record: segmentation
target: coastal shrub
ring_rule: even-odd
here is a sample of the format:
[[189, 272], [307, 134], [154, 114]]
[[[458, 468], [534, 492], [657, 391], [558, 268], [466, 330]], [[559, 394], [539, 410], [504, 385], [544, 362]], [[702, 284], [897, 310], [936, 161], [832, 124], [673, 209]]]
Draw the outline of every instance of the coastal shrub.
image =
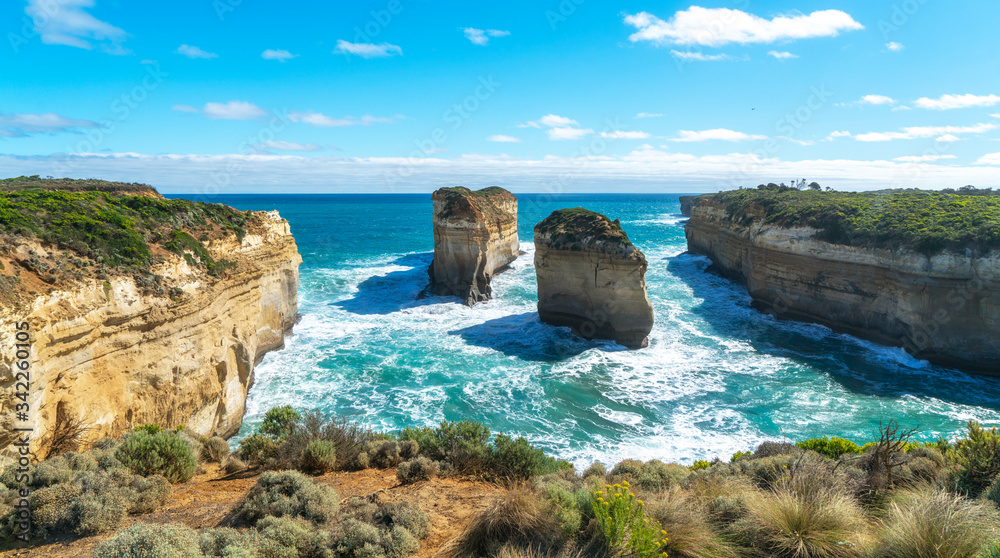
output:
[[400, 455], [399, 448], [400, 450], [399, 442], [389, 440], [385, 441], [380, 441], [370, 442], [366, 445], [365, 450], [369, 457], [369, 461], [371, 466], [383, 469], [395, 467], [401, 463], [403, 459]]
[[857, 454], [861, 453], [861, 448], [855, 443], [849, 440], [842, 438], [832, 438], [824, 437], [822, 438], [814, 438], [802, 441], [795, 444], [799, 448], [815, 451], [832, 459], [838, 459], [841, 455], [848, 454]]
[[701, 460], [695, 460], [688, 468], [692, 471], [696, 471], [710, 468], [712, 465], [709, 461]]
[[536, 476], [542, 475], [573, 467], [568, 462], [559, 460], [548, 456], [540, 449], [533, 447], [523, 436], [515, 439], [503, 434], [497, 434], [489, 450], [486, 463], [486, 468], [494, 478], [510, 481], [524, 481]]
[[235, 511], [237, 515], [251, 525], [268, 516], [279, 517], [303, 518], [317, 524], [327, 523], [336, 517], [339, 507], [339, 499], [336, 492], [330, 487], [318, 484], [296, 471], [269, 472], [263, 474]]
[[996, 510], [989, 503], [972, 501], [942, 490], [929, 489], [901, 494], [889, 506], [885, 517], [880, 526], [877, 543], [872, 554], [874, 558], [948, 557], [953, 558], [975, 558], [998, 529]]
[[593, 476], [603, 478], [607, 476], [607, 469], [603, 464], [599, 462], [595, 462], [589, 467], [583, 471], [582, 476], [585, 479]]
[[82, 489], [79, 485], [67, 483], [39, 489], [32, 492], [29, 498], [32, 525], [39, 530], [43, 537], [50, 533], [71, 531], [74, 529], [73, 522], [72, 507], [73, 503], [82, 493]]
[[301, 457], [302, 467], [305, 471], [319, 474], [323, 474], [333, 470], [336, 465], [336, 449], [332, 442], [324, 440], [315, 440], [310, 442], [303, 452]]
[[225, 472], [230, 475], [245, 470], [247, 467], [243, 461], [235, 456], [231, 455], [222, 462], [222, 467]]
[[439, 469], [436, 463], [425, 457], [421, 456], [409, 461], [404, 462], [400, 464], [397, 470], [397, 478], [401, 484], [408, 484], [424, 480], [429, 480], [437, 475]]
[[263, 434], [257, 433], [246, 437], [240, 440], [240, 448], [239, 452], [242, 459], [254, 466], [260, 466], [277, 457], [281, 448], [281, 444], [272, 438]]
[[348, 519], [339, 528], [342, 534], [336, 544], [335, 552], [339, 556], [358, 558], [405, 558], [415, 553], [419, 548], [419, 542], [408, 530], [400, 526], [395, 526], [389, 529], [382, 530], [370, 524]]
[[958, 464], [960, 468], [956, 474], [956, 479], [960, 487], [974, 497], [991, 484], [1000, 473], [1000, 433], [996, 427], [984, 429], [976, 421], [969, 421], [968, 426], [968, 432], [965, 438], [957, 440], [949, 457]]
[[220, 463], [230, 454], [230, 448], [228, 443], [224, 438], [216, 437], [205, 438], [202, 442], [202, 448], [201, 457], [203, 461], [214, 463]]
[[455, 556], [470, 557], [489, 556], [506, 545], [512, 545], [522, 548], [536, 548], [548, 550], [557, 538], [560, 528], [555, 518], [548, 513], [536, 493], [523, 486], [518, 486], [506, 490], [492, 499], [485, 510], [476, 517], [460, 537]]
[[75, 524], [75, 532], [80, 535], [87, 536], [107, 532], [118, 528], [128, 513], [130, 491], [120, 486], [113, 489], [100, 492], [92, 491], [87, 491], [74, 501], [71, 507], [70, 514]]
[[141, 430], [128, 435], [116, 451], [115, 456], [122, 464], [134, 473], [144, 476], [160, 474], [172, 483], [186, 482], [192, 478], [197, 467], [197, 461], [191, 448], [178, 434], [171, 432], [159, 432], [151, 435]]
[[419, 455], [419, 443], [413, 440], [403, 440], [399, 442], [399, 454], [401, 459], [408, 460], [415, 458]]
[[693, 493], [689, 493], [678, 486], [674, 486], [647, 501], [647, 515], [660, 524], [661, 528], [666, 534], [663, 549], [669, 556], [676, 558], [736, 558], [735, 551], [715, 530], [708, 518], [708, 513], [704, 505], [696, 499]]
[[93, 558], [151, 558], [155, 557], [184, 558], [202, 558], [198, 534], [193, 530], [180, 524], [165, 524], [167, 525], [141, 523], [124, 530], [98, 546]]
[[284, 438], [291, 434], [297, 422], [302, 418], [300, 414], [294, 410], [291, 406], [274, 407], [267, 411], [263, 421], [258, 429], [259, 433], [269, 436], [280, 439]]
[[[543, 486], [541, 492], [547, 504], [548, 512], [557, 520], [562, 538], [567, 539], [572, 538], [580, 532], [584, 516], [580, 508], [580, 502], [568, 484], [558, 483], [550, 483]], [[586, 503], [589, 504], [589, 497]]]
[[463, 420], [455, 422], [443, 421], [435, 433], [437, 445], [443, 456], [459, 473], [475, 474], [483, 470], [483, 465], [487, 457], [489, 449], [490, 430], [486, 426], [474, 421]]
[[781, 456], [795, 456], [800, 454], [803, 450], [792, 443], [786, 442], [765, 441], [760, 444], [751, 455], [751, 459], [758, 459]]
[[652, 558], [660, 556], [667, 535], [658, 522], [646, 516], [645, 504], [632, 493], [626, 480], [623, 484], [607, 485], [603, 489], [592, 492], [592, 510], [608, 552], [612, 555], [625, 554], [642, 558]]
[[738, 451], [731, 456], [730, 462], [735, 462], [741, 459], [748, 458], [752, 458], [753, 452], [742, 451]]
[[[681, 465], [674, 463], [666, 464], [661, 461], [655, 459], [644, 463], [637, 477], [633, 477], [635, 486], [646, 490], [662, 490], [681, 482], [690, 475], [691, 470]], [[614, 471], [611, 476], [615, 478]]]
[[289, 551], [288, 555], [296, 557], [323, 557], [329, 544], [329, 535], [326, 531], [317, 529], [309, 521], [287, 517], [276, 517], [270, 516], [261, 519], [257, 524], [257, 528], [262, 538], [271, 542], [283, 550]]
[[128, 486], [135, 492], [135, 496], [131, 503], [128, 511], [132, 514], [146, 514], [151, 513], [168, 502], [172, 494], [172, 487], [169, 481], [162, 475], [153, 475], [148, 477], [134, 476]]
[[404, 528], [419, 540], [426, 538], [431, 532], [430, 516], [415, 505], [405, 502], [387, 504], [378, 509], [373, 518], [376, 524], [384, 525], [390, 528], [397, 526]]
[[746, 516], [738, 522], [735, 531], [738, 540], [743, 546], [776, 556], [794, 558], [835, 558], [855, 556], [860, 537], [859, 531], [862, 524], [862, 512], [850, 497], [839, 490], [816, 482], [802, 483], [784, 482], [769, 491], [755, 494], [747, 500]]

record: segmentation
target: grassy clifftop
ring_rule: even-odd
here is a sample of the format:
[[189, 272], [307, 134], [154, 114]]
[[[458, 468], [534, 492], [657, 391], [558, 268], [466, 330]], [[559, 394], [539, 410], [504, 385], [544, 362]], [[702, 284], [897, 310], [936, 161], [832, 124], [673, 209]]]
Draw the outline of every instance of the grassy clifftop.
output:
[[[0, 182], [0, 257], [5, 257], [14, 268], [1, 270], [14, 286], [22, 282], [21, 271], [49, 285], [91, 277], [107, 279], [113, 273], [133, 273], [142, 286], [162, 294], [168, 288], [149, 272], [151, 266], [172, 252], [185, 258], [192, 267], [202, 267], [212, 274], [217, 274], [232, 264], [213, 260], [202, 243], [228, 237], [242, 239], [253, 215], [219, 204], [165, 199], [149, 186], [95, 181], [51, 180], [21, 177]], [[18, 246], [38, 242], [46, 253]]]
[[580, 207], [556, 210], [548, 217], [536, 225], [534, 229], [535, 234], [541, 234], [550, 236], [549, 244], [557, 247], [578, 243], [588, 238], [594, 241], [620, 242], [626, 244], [630, 243], [627, 235], [617, 220], [613, 220], [599, 213]]
[[836, 244], [887, 249], [905, 248], [925, 253], [934, 253], [946, 249], [963, 251], [967, 249], [985, 251], [1000, 248], [1000, 195], [976, 195], [918, 190], [897, 190], [877, 192], [852, 192], [745, 189], [702, 196], [701, 202], [721, 205], [734, 220], [747, 225], [762, 218], [765, 223], [788, 227], [811, 227], [819, 230], [819, 239]]

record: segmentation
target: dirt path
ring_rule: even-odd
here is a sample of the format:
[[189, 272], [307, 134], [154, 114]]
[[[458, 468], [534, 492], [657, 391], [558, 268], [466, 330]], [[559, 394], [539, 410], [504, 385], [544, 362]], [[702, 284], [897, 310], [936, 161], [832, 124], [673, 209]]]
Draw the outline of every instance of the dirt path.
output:
[[[460, 533], [474, 516], [485, 508], [488, 498], [499, 489], [491, 485], [467, 480], [447, 479], [436, 479], [403, 486], [398, 484], [394, 469], [385, 470], [370, 469], [358, 472], [336, 472], [315, 478], [319, 482], [332, 486], [342, 499], [354, 496], [367, 496], [377, 492], [383, 502], [406, 502], [417, 505], [430, 515], [432, 529], [430, 535], [423, 541], [416, 558], [432, 558]], [[152, 514], [128, 518], [123, 525], [123, 529], [138, 523], [180, 523], [196, 529], [218, 526], [256, 482], [258, 472], [235, 476], [243, 478], [224, 478], [219, 469], [211, 466], [186, 484], [176, 485], [170, 501]], [[115, 535], [111, 533], [90, 537], [64, 540], [24, 549], [0, 551], [0, 558], [90, 558], [100, 542]]]

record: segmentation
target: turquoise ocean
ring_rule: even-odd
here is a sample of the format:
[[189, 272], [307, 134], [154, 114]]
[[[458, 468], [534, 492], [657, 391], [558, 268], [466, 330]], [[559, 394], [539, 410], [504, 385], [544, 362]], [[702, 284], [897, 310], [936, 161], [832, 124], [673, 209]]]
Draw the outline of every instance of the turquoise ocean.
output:
[[[474, 419], [505, 433], [523, 436], [552, 454], [582, 465], [598, 460], [610, 464], [626, 457], [686, 462], [730, 456], [767, 440], [796, 439], [828, 435], [868, 442], [881, 421], [896, 420], [905, 427], [919, 427], [922, 439], [956, 436], [968, 420], [1000, 423], [1000, 381], [933, 366], [903, 352], [832, 332], [821, 326], [776, 320], [751, 308], [749, 297], [740, 285], [708, 272], [708, 259], [687, 253], [678, 195], [607, 194], [519, 195], [519, 236], [524, 254], [493, 282], [494, 300], [468, 309], [455, 297], [421, 297], [433, 251], [430, 193], [418, 195], [222, 195], [209, 199], [246, 210], [277, 210], [289, 222], [304, 261], [300, 269], [299, 321], [284, 350], [269, 353], [257, 368], [240, 437], [252, 432], [268, 409], [280, 405], [319, 410], [383, 430], [435, 425], [443, 420]], [[582, 206], [616, 218], [648, 260], [647, 285], [656, 318], [648, 349], [630, 351], [609, 342], [583, 340], [562, 329], [539, 323], [531, 228], [555, 209]]]

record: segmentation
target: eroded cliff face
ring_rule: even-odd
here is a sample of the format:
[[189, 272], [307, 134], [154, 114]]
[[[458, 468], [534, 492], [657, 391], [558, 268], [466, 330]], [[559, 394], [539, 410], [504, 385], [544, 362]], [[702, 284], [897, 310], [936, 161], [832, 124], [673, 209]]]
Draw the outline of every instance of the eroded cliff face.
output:
[[[88, 424], [87, 440], [120, 434], [141, 424], [184, 425], [203, 435], [232, 436], [241, 426], [247, 392], [254, 380], [254, 367], [266, 352], [283, 347], [283, 339], [296, 321], [299, 255], [287, 222], [273, 212], [259, 214], [240, 242], [234, 236], [206, 243], [207, 250], [218, 259], [226, 258], [238, 265], [217, 279], [175, 254], [151, 271], [175, 280], [185, 294], [171, 298], [145, 295], [131, 276], [112, 277], [106, 282], [91, 280], [39, 294], [17, 308], [0, 308], [0, 331], [6, 347], [12, 339], [16, 322], [29, 322], [31, 329], [31, 390], [29, 400], [34, 428], [32, 449], [42, 458], [58, 424], [72, 418]], [[0, 354], [0, 405], [4, 422], [0, 434], [0, 462], [11, 456], [12, 427], [15, 384], [11, 350]], [[37, 246], [22, 246], [18, 250], [45, 250]]]
[[653, 310], [646, 293], [645, 275], [647, 264], [645, 257], [628, 239], [618, 223], [602, 215], [579, 208], [556, 211], [534, 228], [535, 257], [538, 291], [538, 310], [541, 321], [552, 325], [569, 327], [577, 334], [588, 339], [610, 339], [628, 348], [641, 348], [648, 345], [648, 335], [653, 325]]
[[704, 200], [695, 205], [686, 228], [689, 251], [708, 256], [720, 271], [745, 284], [757, 308], [781, 318], [819, 323], [838, 331], [886, 345], [902, 347], [915, 356], [943, 365], [981, 373], [1000, 374], [1000, 254], [995, 251], [983, 257], [949, 253], [928, 256], [910, 251], [858, 248], [822, 242], [813, 238], [816, 231], [809, 228], [783, 228], [764, 224], [762, 219], [751, 219], [746, 227], [730, 217], [719, 202]]
[[693, 206], [698, 202], [698, 196], [679, 196], [680, 207], [680, 211], [683, 216], [691, 217], [691, 215]]
[[493, 276], [502, 271], [520, 255], [517, 228], [517, 199], [509, 192], [497, 186], [473, 192], [464, 188], [441, 188], [433, 194], [434, 260], [429, 271], [434, 292], [441, 295], [459, 296], [468, 307], [491, 298], [490, 282]]

